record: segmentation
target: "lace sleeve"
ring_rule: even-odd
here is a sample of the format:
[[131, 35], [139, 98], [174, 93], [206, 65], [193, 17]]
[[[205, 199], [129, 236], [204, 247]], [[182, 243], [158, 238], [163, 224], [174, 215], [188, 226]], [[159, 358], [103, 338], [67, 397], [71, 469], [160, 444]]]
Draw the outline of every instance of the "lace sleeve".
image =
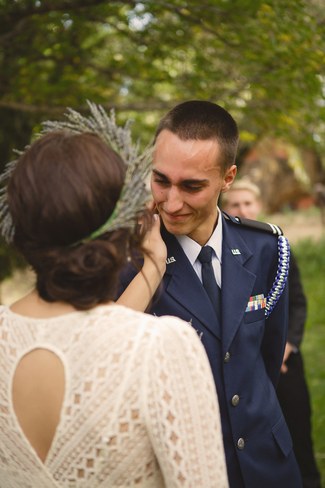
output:
[[213, 378], [205, 351], [195, 331], [179, 319], [167, 316], [160, 318], [152, 337], [146, 364], [146, 379], [143, 395], [146, 412], [146, 424], [167, 488], [181, 487], [192, 488], [224, 488], [228, 487], [219, 411]]

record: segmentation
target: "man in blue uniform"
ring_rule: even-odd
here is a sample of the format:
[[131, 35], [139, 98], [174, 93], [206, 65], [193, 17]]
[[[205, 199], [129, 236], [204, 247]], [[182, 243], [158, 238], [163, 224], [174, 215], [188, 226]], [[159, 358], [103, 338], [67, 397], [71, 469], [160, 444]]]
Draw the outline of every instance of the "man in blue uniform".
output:
[[[162, 224], [162, 235], [167, 248], [166, 270], [160, 287], [147, 311], [156, 315], [175, 315], [189, 322], [196, 330], [207, 352], [218, 392], [230, 488], [301, 488], [299, 472], [293, 452], [291, 438], [275, 393], [286, 341], [287, 327], [287, 293], [285, 285], [289, 259], [287, 242], [277, 227], [248, 221], [243, 223], [220, 212], [217, 205], [220, 194], [230, 188], [237, 171], [235, 160], [238, 142], [238, 131], [236, 123], [228, 112], [216, 104], [205, 101], [188, 101], [175, 107], [162, 119], [157, 129], [153, 159], [151, 190]], [[127, 272], [123, 279], [123, 287], [127, 286], [133, 275]]]

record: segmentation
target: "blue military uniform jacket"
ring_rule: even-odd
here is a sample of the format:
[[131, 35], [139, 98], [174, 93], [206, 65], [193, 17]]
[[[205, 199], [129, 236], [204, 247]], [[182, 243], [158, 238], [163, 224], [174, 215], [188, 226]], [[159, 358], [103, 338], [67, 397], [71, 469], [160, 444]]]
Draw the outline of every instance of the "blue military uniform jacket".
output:
[[[162, 235], [167, 247], [167, 267], [162, 284], [154, 298], [148, 312], [157, 315], [174, 315], [188, 322], [195, 328], [207, 352], [217, 389], [220, 408], [230, 488], [301, 488], [300, 476], [292, 448], [292, 441], [275, 393], [275, 388], [279, 375], [287, 334], [287, 291], [285, 290], [268, 319], [265, 318], [265, 309], [249, 310], [248, 303], [251, 297], [267, 297], [278, 269], [277, 237], [270, 233], [243, 225], [225, 214], [222, 218], [223, 231], [222, 262], [221, 316], [219, 321], [197, 275], [175, 237], [162, 228]], [[133, 276], [128, 273], [123, 278], [124, 289]]]

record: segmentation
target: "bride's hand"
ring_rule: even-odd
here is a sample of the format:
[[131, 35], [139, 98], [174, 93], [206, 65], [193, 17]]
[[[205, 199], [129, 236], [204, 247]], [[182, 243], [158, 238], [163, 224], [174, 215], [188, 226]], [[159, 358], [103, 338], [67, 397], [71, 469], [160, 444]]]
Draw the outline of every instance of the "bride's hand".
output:
[[162, 277], [165, 271], [166, 267], [167, 250], [166, 246], [161, 236], [160, 231], [160, 219], [158, 214], [153, 214], [153, 221], [151, 229], [147, 232], [145, 236], [143, 241], [142, 246], [144, 250], [144, 267], [155, 265], [158, 269]]
[[152, 217], [153, 220], [151, 229], [146, 233], [142, 242], [142, 246], [144, 253], [144, 263], [142, 268], [129, 284], [117, 301], [119, 304], [144, 312], [150, 303], [155, 292], [160, 284], [166, 268], [166, 260], [167, 252], [165, 244], [160, 233], [160, 217], [155, 213]]

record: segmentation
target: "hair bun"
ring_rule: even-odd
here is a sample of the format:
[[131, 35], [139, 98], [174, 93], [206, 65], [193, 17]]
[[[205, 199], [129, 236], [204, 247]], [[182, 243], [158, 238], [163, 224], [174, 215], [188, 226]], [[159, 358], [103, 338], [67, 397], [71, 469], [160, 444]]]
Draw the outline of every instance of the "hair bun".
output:
[[51, 249], [44, 255], [39, 267], [35, 264], [35, 269], [37, 273], [37, 285], [42, 297], [51, 302], [59, 300], [67, 301], [79, 309], [87, 309], [98, 304], [107, 302], [115, 297], [115, 285], [120, 271], [126, 260], [128, 232], [120, 230], [112, 233], [111, 238], [94, 240], [76, 247]]

